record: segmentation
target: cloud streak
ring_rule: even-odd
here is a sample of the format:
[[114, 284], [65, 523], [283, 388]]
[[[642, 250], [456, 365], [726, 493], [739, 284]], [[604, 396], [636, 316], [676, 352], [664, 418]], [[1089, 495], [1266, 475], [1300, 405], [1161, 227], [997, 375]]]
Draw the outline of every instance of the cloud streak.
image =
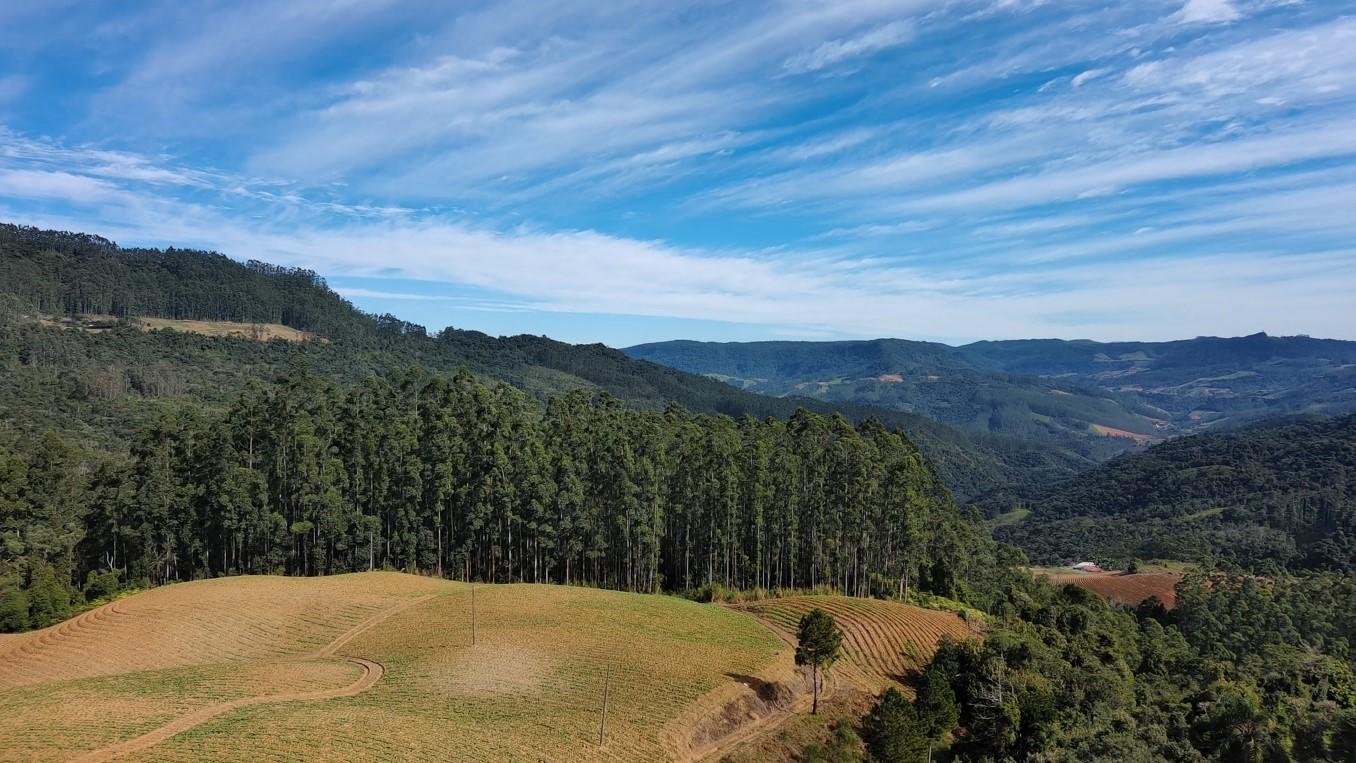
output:
[[[1356, 234], [1356, 102], [1356, 21], [1326, 4], [1159, 0], [1130, 4], [993, 3], [986, 0], [844, 0], [840, 2], [539, 4], [528, 0], [450, 5], [351, 0], [339, 3], [156, 4], [113, 11], [75, 5], [3, 16], [0, 79], [0, 212], [12, 219], [104, 233], [127, 243], [193, 245], [308, 267], [345, 279], [344, 293], [361, 304], [396, 304], [436, 325], [444, 310], [518, 311], [525, 331], [578, 314], [647, 316], [677, 336], [718, 321], [724, 338], [776, 335], [979, 337], [1053, 335], [1119, 338], [1288, 330], [1356, 337], [1356, 320], [1338, 299], [1356, 286], [1349, 243]], [[78, 63], [65, 68], [36, 65], [59, 50]], [[51, 109], [30, 105], [35, 91], [53, 95]]]

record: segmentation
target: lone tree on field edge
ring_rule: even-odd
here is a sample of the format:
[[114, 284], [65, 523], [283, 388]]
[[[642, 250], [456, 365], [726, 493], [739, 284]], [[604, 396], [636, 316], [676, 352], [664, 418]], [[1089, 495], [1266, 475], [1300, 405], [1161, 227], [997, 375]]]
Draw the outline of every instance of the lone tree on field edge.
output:
[[796, 665], [809, 665], [812, 669], [813, 702], [811, 714], [817, 714], [820, 683], [819, 674], [821, 670], [827, 671], [840, 656], [842, 634], [831, 616], [819, 608], [815, 608], [801, 618], [799, 625], [795, 658]]

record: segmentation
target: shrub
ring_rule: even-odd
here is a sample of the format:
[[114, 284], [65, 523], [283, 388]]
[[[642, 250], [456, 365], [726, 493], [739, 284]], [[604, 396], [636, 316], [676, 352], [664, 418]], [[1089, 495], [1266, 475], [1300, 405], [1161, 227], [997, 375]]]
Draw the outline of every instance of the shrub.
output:
[[110, 598], [121, 590], [120, 573], [116, 570], [108, 570], [101, 572], [90, 571], [87, 575], [83, 591], [84, 597], [87, 602]]

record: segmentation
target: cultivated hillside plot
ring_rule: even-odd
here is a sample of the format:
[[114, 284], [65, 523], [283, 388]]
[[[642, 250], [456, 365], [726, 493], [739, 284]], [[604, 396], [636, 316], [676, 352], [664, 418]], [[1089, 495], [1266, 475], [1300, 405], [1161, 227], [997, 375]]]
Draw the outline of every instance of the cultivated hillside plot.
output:
[[764, 621], [793, 643], [799, 619], [816, 606], [832, 615], [844, 635], [843, 648], [845, 660], [832, 670], [862, 689], [874, 693], [889, 685], [900, 683], [927, 662], [943, 637], [966, 638], [976, 635], [974, 631], [959, 615], [886, 601], [836, 596], [795, 596], [743, 604], [738, 607]]
[[[723, 608], [664, 597], [556, 586], [476, 586], [477, 644], [471, 645], [469, 585], [391, 573], [368, 573], [321, 578], [245, 577], [181, 584], [126, 598], [50, 629], [0, 641], [0, 760], [203, 760], [393, 759], [406, 760], [643, 760], [688, 757], [690, 733], [754, 676], [783, 672], [792, 659], [788, 645], [752, 618]], [[605, 680], [610, 683], [605, 744], [599, 747], [599, 724]]]
[[1183, 573], [1163, 571], [1133, 573], [1114, 571], [1088, 573], [1084, 572], [1037, 570], [1038, 574], [1045, 574], [1051, 582], [1057, 585], [1072, 584], [1085, 588], [1107, 598], [1124, 604], [1135, 605], [1155, 595], [1169, 610], [1176, 605], [1175, 587], [1183, 578]]

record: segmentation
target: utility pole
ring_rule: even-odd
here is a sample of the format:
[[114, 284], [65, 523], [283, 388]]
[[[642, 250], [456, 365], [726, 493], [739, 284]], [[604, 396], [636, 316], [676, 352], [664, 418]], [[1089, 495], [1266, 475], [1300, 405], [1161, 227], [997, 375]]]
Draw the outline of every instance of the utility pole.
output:
[[607, 714], [610, 692], [610, 684], [611, 664], [609, 663], [606, 669], [599, 734], [599, 745], [602, 746], [605, 742]]

